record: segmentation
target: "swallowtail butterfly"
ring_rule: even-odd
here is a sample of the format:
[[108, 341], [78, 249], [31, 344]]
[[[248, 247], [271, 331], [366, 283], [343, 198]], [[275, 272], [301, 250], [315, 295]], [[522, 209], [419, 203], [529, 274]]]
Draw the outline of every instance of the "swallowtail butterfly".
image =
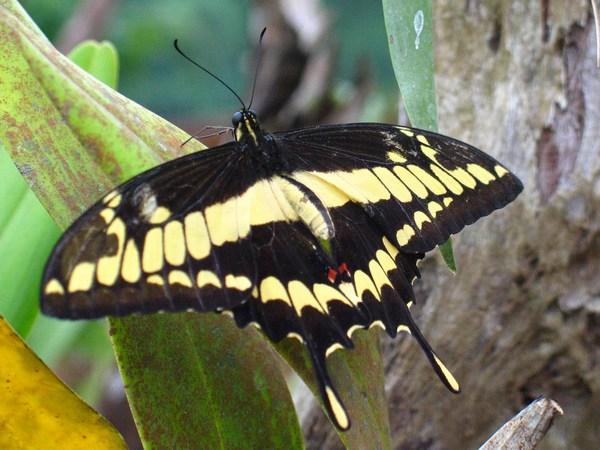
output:
[[254, 112], [244, 106], [232, 116], [234, 141], [164, 163], [135, 177], [106, 194], [71, 225], [58, 242], [45, 268], [40, 302], [44, 313], [61, 318], [85, 319], [162, 311], [230, 311], [240, 328], [254, 322], [272, 342], [293, 336], [305, 343], [313, 365], [320, 392], [328, 414], [339, 429], [349, 429], [349, 417], [327, 371], [326, 358], [338, 348], [352, 348], [353, 331], [378, 325], [393, 337], [403, 330], [410, 333], [419, 343], [438, 376], [451, 391], [459, 392], [459, 385], [428, 344], [411, 317], [409, 307], [415, 299], [411, 283], [420, 275], [416, 264], [428, 252], [468, 225], [511, 202], [522, 191], [522, 183], [500, 163], [472, 146], [435, 133], [402, 126], [373, 123], [359, 123], [305, 128], [291, 131], [268, 133], [261, 128]]

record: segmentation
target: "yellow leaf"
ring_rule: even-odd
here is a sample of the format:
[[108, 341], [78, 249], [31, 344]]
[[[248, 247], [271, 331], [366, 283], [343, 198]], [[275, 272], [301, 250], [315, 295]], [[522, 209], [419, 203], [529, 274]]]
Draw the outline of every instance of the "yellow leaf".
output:
[[110, 423], [80, 399], [52, 373], [15, 333], [0, 315], [0, 449], [7, 449], [127, 449], [123, 439]]

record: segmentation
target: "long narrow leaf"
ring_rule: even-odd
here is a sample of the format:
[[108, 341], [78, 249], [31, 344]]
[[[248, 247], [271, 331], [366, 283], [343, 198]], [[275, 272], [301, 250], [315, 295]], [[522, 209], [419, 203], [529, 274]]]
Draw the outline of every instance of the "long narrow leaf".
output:
[[[400, 2], [389, 0], [382, 0], [385, 22], [388, 38], [391, 60], [406, 111], [411, 123], [415, 127], [434, 131], [438, 130], [434, 74], [433, 33], [433, 27], [432, 4], [431, 0], [407, 0]], [[452, 249], [451, 238], [440, 246], [441, 253], [450, 270], [457, 271]]]

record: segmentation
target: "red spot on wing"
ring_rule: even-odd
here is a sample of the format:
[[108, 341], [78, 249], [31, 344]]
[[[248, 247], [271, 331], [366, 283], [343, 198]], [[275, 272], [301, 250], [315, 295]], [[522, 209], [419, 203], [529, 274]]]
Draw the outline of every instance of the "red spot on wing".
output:
[[351, 279], [351, 274], [346, 263], [341, 263], [336, 270], [331, 267], [327, 268], [327, 277], [331, 283], [336, 283], [338, 276], [342, 276], [344, 279], [349, 280]]

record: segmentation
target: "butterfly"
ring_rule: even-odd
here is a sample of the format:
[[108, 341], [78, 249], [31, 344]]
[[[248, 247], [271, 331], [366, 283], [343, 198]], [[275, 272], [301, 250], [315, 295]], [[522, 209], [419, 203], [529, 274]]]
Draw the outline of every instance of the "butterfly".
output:
[[326, 359], [334, 350], [352, 348], [354, 331], [379, 326], [392, 337], [405, 330], [417, 340], [441, 381], [453, 392], [459, 392], [459, 384], [431, 348], [408, 311], [415, 299], [412, 284], [420, 275], [416, 264], [425, 254], [471, 223], [510, 203], [524, 188], [518, 178], [493, 158], [466, 143], [428, 131], [394, 125], [370, 123], [318, 126], [270, 134], [262, 129], [255, 113], [243, 104], [232, 118], [234, 141], [172, 160], [138, 175], [104, 195], [69, 227], [56, 245], [46, 265], [41, 288], [41, 311], [59, 318], [84, 319], [163, 311], [230, 312], [239, 328], [254, 323], [274, 343], [288, 337], [299, 339], [308, 350], [323, 403], [331, 420], [341, 431], [350, 428], [350, 417], [328, 373]]

